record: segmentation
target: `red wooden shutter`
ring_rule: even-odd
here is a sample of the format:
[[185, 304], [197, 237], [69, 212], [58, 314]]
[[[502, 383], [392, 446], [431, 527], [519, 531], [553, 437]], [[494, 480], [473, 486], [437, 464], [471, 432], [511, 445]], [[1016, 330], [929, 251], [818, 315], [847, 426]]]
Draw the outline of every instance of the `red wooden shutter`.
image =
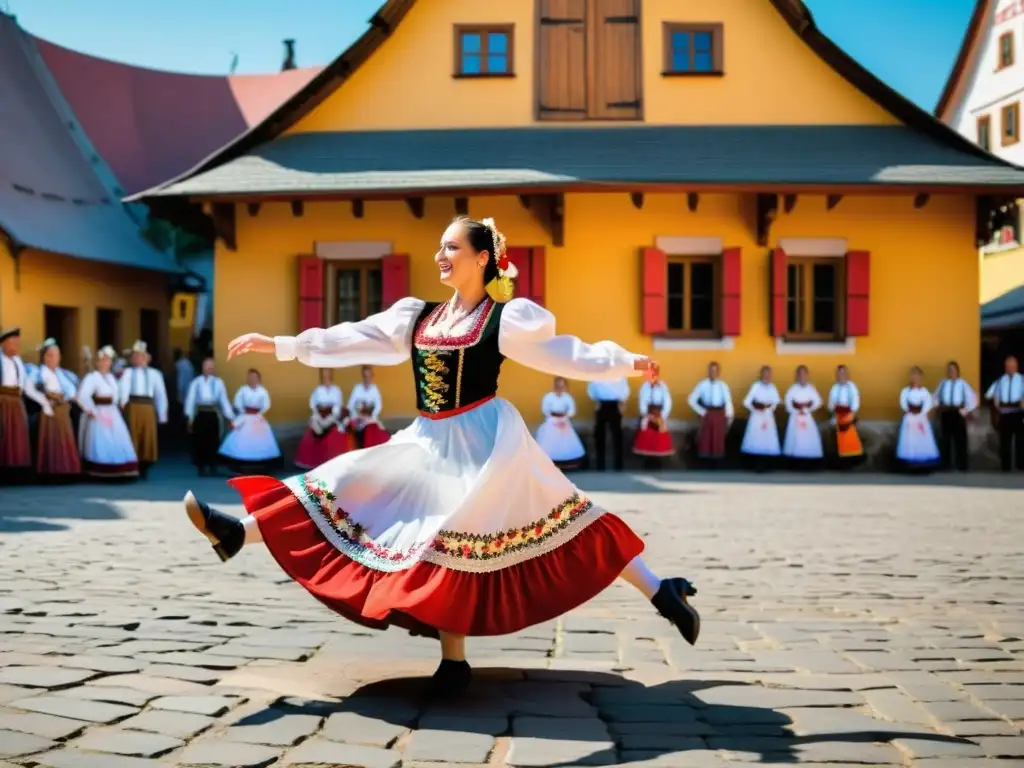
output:
[[382, 308], [387, 309], [400, 300], [410, 295], [409, 256], [405, 254], [393, 254], [382, 257], [381, 292]]
[[642, 326], [644, 334], [653, 335], [663, 333], [667, 331], [667, 255], [657, 248], [645, 248], [642, 252]]
[[324, 326], [324, 262], [318, 257], [314, 255], [304, 255], [298, 257], [299, 322], [301, 331], [311, 328], [317, 328]]
[[507, 247], [506, 254], [509, 260], [518, 269], [518, 276], [514, 282], [515, 286], [514, 294], [516, 298], [532, 298], [531, 248], [525, 247]]
[[724, 250], [722, 254], [722, 298], [721, 321], [722, 335], [726, 337], [733, 337], [741, 335], [741, 249], [737, 247], [732, 247]]
[[531, 284], [530, 291], [532, 300], [541, 306], [545, 306], [546, 290], [546, 255], [545, 248], [541, 247], [534, 247], [532, 250], [530, 270], [531, 272]]
[[771, 335], [776, 338], [785, 336], [787, 332], [787, 298], [788, 278], [786, 253], [780, 248], [772, 250], [771, 261], [771, 313], [770, 317], [771, 323]]
[[846, 254], [846, 337], [868, 336], [869, 332], [870, 276], [870, 251], [851, 251]]

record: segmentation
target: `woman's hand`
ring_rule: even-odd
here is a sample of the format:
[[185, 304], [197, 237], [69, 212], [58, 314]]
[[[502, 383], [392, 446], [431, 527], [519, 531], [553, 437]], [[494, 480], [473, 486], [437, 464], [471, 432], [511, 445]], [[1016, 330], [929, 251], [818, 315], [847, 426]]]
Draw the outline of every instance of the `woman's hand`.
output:
[[655, 361], [645, 356], [639, 356], [634, 359], [634, 365], [633, 370], [639, 372], [645, 373], [652, 378], [660, 373], [660, 365]]
[[264, 335], [252, 333], [241, 336], [231, 341], [228, 346], [228, 360], [241, 355], [251, 352], [269, 354], [275, 352], [275, 344], [272, 338]]

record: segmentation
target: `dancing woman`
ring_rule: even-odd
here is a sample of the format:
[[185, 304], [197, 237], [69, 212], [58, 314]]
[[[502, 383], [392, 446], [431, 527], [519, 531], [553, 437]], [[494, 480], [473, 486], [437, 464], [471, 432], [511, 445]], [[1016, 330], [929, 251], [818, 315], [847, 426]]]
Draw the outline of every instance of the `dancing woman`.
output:
[[241, 520], [211, 508], [189, 493], [184, 500], [191, 522], [208, 538], [223, 561], [235, 555], [245, 543], [263, 541], [283, 569], [324, 604], [357, 623], [381, 630], [393, 624], [417, 634], [440, 637], [442, 660], [433, 678], [434, 693], [452, 693], [468, 687], [472, 674], [465, 657], [465, 636], [506, 634], [555, 618], [597, 595], [620, 577], [638, 589], [691, 645], [698, 639], [699, 616], [686, 599], [696, 591], [685, 578], [658, 579], [639, 557], [645, 544], [620, 518], [588, 500], [545, 456], [512, 404], [495, 397], [500, 367], [505, 357], [550, 374], [596, 381], [658, 371], [656, 363], [607, 341], [589, 345], [572, 336], [555, 336], [555, 317], [526, 298], [496, 304], [484, 288], [495, 279], [503, 297], [510, 296], [515, 270], [505, 254], [505, 240], [491, 222], [459, 217], [446, 229], [435, 259], [442, 283], [454, 289], [452, 300], [436, 304], [409, 297], [364, 321], [305, 331], [297, 337], [242, 336], [229, 344], [229, 358], [249, 352], [275, 353], [282, 362], [297, 359], [309, 366], [394, 365], [412, 359], [420, 417], [381, 446], [347, 453], [283, 483], [263, 476], [231, 480], [250, 515]]

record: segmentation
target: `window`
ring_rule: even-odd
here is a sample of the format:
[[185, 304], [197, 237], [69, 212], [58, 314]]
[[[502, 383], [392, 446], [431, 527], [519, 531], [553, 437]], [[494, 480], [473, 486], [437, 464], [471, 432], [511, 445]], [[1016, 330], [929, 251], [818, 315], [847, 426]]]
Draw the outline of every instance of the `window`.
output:
[[843, 338], [843, 272], [844, 260], [835, 258], [798, 258], [787, 262], [787, 338], [814, 340], [837, 340]]
[[698, 24], [664, 23], [664, 54], [663, 75], [717, 75], [723, 73], [723, 24]]
[[489, 26], [478, 26], [456, 25], [455, 30], [455, 77], [508, 77], [513, 75], [513, 25]]
[[343, 261], [328, 265], [326, 272], [327, 282], [327, 325], [333, 325], [338, 323], [358, 321], [381, 311], [383, 306], [382, 266], [381, 262], [351, 262]]
[[1002, 119], [1001, 142], [1002, 146], [1006, 146], [1014, 144], [1018, 142], [1020, 138], [1019, 113], [1019, 102], [1015, 102], [1003, 107], [1001, 113]]
[[988, 115], [977, 118], [977, 143], [979, 147], [989, 152], [991, 145], [990, 136], [990, 118]]
[[1014, 64], [1014, 44], [1013, 31], [1000, 35], [999, 42], [997, 70], [1001, 70]]
[[640, 0], [538, 0], [537, 92], [537, 116], [539, 120], [636, 120], [642, 117], [642, 74], [640, 24]]
[[714, 257], [669, 257], [667, 276], [667, 320], [666, 325], [668, 333], [699, 337], [706, 336], [710, 338], [718, 335], [718, 290], [719, 275], [718, 259]]

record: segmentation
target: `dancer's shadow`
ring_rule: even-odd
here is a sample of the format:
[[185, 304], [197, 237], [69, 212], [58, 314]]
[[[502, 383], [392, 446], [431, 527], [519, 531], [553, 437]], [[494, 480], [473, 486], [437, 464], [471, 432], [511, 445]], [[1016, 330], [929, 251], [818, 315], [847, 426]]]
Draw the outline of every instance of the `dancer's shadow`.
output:
[[[862, 762], [851, 754], [857, 749], [889, 751], [896, 762], [901, 756], [890, 743], [898, 739], [973, 745], [969, 740], [939, 734], [922, 727], [895, 724], [873, 719], [850, 706], [802, 707], [795, 716], [766, 707], [743, 705], [743, 699], [757, 700], [767, 691], [788, 691], [732, 681], [673, 681], [649, 687], [606, 673], [533, 670], [478, 669], [471, 690], [447, 702], [428, 698], [426, 678], [398, 678], [367, 684], [338, 704], [283, 700], [274, 707], [320, 714], [347, 712], [412, 730], [446, 731], [512, 737], [510, 763], [522, 765], [622, 765], [669, 755], [708, 750], [738, 753], [763, 763]], [[790, 706], [799, 707], [799, 695]]]

